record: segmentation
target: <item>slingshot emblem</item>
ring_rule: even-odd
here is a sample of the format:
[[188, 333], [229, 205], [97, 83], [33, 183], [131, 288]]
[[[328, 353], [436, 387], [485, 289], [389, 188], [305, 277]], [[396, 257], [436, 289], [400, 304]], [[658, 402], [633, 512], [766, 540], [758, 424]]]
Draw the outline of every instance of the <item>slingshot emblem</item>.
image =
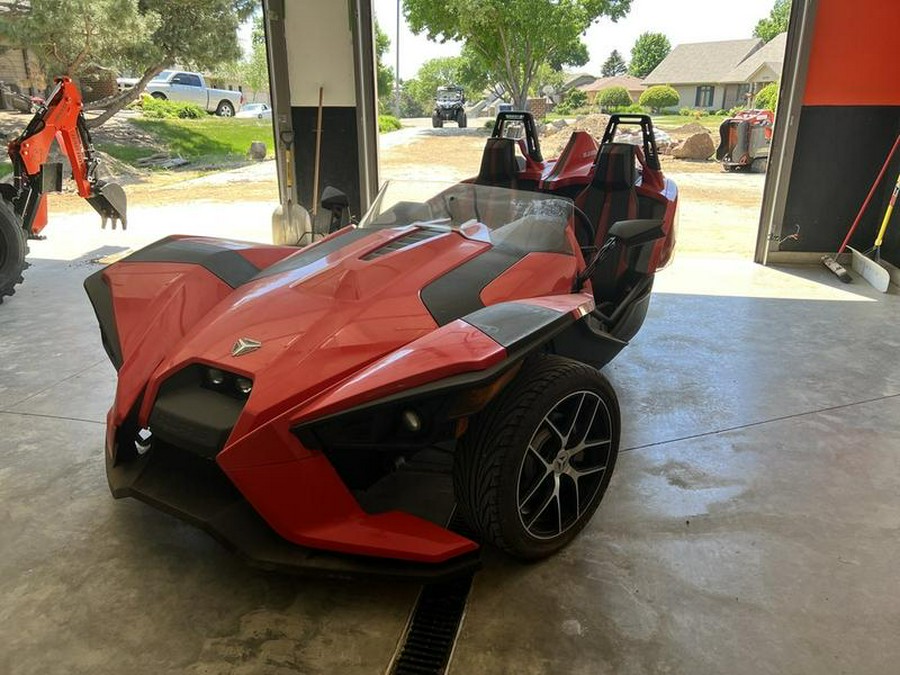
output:
[[232, 347], [231, 354], [234, 357], [238, 357], [257, 350], [262, 346], [261, 342], [250, 338], [244, 338], [242, 337], [237, 340]]

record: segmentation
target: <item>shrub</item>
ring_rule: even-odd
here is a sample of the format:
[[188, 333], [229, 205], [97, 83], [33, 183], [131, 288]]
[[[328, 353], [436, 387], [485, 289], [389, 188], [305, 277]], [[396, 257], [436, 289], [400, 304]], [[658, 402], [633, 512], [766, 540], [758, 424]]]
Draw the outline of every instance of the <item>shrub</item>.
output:
[[645, 113], [645, 108], [641, 105], [636, 103], [632, 103], [631, 105], [626, 108], [623, 112], [630, 113]]
[[774, 111], [777, 109], [779, 90], [779, 83], [770, 83], [758, 92], [754, 100], [754, 107], [758, 109], [766, 109]]
[[728, 116], [730, 112], [724, 109], [719, 109], [721, 110], [716, 111], [715, 115], [718, 116]]
[[402, 125], [399, 119], [391, 115], [381, 114], [383, 115], [379, 115], [379, 129], [380, 133], [387, 133], [401, 129]]
[[207, 115], [206, 111], [201, 107], [192, 103], [170, 101], [166, 99], [158, 99], [151, 96], [143, 95], [141, 102], [142, 116], [155, 119], [177, 118], [184, 119], [201, 119]]
[[609, 110], [613, 108], [630, 106], [632, 102], [631, 98], [627, 90], [624, 87], [618, 86], [605, 89], [599, 92], [597, 96], [597, 102], [602, 110]]
[[586, 92], [576, 88], [572, 88], [566, 93], [562, 103], [563, 104], [568, 106], [570, 110], [580, 108], [586, 106], [588, 103], [588, 98]]
[[677, 106], [679, 101], [679, 96], [676, 90], [670, 86], [662, 85], [657, 85], [649, 88], [643, 92], [639, 100], [641, 106], [650, 108], [653, 112], [657, 113], [666, 108]]
[[737, 105], [728, 111], [727, 114], [730, 117], [734, 117], [737, 113], [746, 109], [745, 106], [741, 105]]
[[692, 108], [687, 107], [683, 107], [679, 109], [679, 115], [687, 117], [687, 116], [691, 116], [694, 112]]
[[708, 116], [710, 114], [708, 110], [702, 109], [696, 109], [692, 111], [692, 116], [698, 119], [702, 117]]

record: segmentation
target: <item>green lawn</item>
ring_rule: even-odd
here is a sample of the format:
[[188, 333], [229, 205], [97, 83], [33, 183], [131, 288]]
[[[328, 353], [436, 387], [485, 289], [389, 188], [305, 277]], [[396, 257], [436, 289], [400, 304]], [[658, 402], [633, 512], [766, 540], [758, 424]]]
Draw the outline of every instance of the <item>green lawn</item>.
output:
[[134, 165], [138, 159], [150, 156], [156, 152], [153, 149], [141, 147], [107, 143], [98, 143], [97, 149], [125, 163]]
[[[138, 119], [130, 122], [158, 137], [161, 146], [167, 147], [170, 153], [194, 161], [238, 160], [246, 158], [251, 142], [260, 140], [266, 144], [268, 156], [274, 156], [274, 140], [271, 122], [251, 119], [220, 118], [211, 116], [206, 119], [168, 119], [156, 120]], [[139, 157], [138, 153], [143, 151], [145, 156], [153, 152], [111, 145], [113, 156], [128, 162], [127, 155], [131, 155], [131, 162]], [[116, 155], [116, 151], [123, 152], [125, 156]]]
[[6, 177], [11, 174], [13, 170], [11, 162], [5, 161], [0, 161], [0, 181]]

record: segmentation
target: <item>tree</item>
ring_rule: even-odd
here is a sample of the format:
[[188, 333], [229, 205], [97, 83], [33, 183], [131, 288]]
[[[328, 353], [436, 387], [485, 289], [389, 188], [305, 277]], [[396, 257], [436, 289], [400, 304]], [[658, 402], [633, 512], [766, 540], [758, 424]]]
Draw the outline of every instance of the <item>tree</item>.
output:
[[135, 86], [115, 96], [90, 104], [89, 109], [106, 108], [104, 113], [88, 121], [88, 126], [99, 126], [140, 94], [148, 82], [165, 68], [176, 63], [201, 70], [212, 70], [221, 64], [237, 60], [241, 55], [237, 37], [238, 26], [251, 15], [258, 4], [256, 0], [102, 0], [31, 0], [31, 9], [4, 23], [3, 33], [30, 47], [52, 74], [66, 74], [77, 78], [82, 69], [90, 65], [99, 65], [141, 72], [141, 77]]
[[382, 101], [387, 101], [391, 96], [394, 84], [394, 76], [393, 69], [383, 63], [382, 58], [387, 53], [390, 48], [390, 39], [375, 20], [375, 47], [377, 62], [377, 88], [378, 98]]
[[791, 12], [791, 0], [775, 0], [775, 3], [768, 17], [761, 19], [756, 25], [754, 29], [753, 35], [768, 42], [781, 33], [787, 31]]
[[601, 16], [607, 16], [614, 20], [626, 15], [632, 0], [404, 0], [404, 15], [414, 33], [426, 32], [429, 39], [438, 41], [457, 40], [463, 42], [490, 81], [500, 83], [513, 100], [516, 107], [523, 108], [537, 71], [544, 63], [556, 68], [564, 65], [581, 66], [588, 61], [587, 48], [580, 39], [588, 27]]
[[633, 77], [644, 78], [652, 72], [665, 58], [671, 50], [670, 42], [664, 34], [658, 33], [645, 32], [638, 37], [631, 51], [631, 59], [629, 67], [629, 72]]
[[36, 55], [43, 68], [50, 77], [65, 75], [77, 79], [85, 68], [98, 62], [110, 65], [125, 58], [131, 44], [144, 42], [151, 32], [158, 27], [159, 21], [155, 13], [141, 13], [138, 0], [32, 0], [29, 6], [24, 3], [0, 24], [0, 34], [20, 45], [27, 45]]
[[617, 86], [607, 88], [600, 91], [597, 96], [597, 101], [601, 109], [607, 111], [613, 108], [632, 106], [632, 101], [628, 91], [623, 87]]
[[777, 109], [780, 88], [779, 83], [773, 82], [762, 88], [756, 95], [754, 101], [754, 107], [758, 109], [766, 109], [774, 111]]
[[254, 24], [251, 39], [251, 52], [249, 57], [240, 64], [239, 78], [253, 93], [255, 102], [257, 92], [268, 90], [269, 82], [267, 51], [262, 13], [256, 13], [254, 17]]
[[456, 57], [441, 57], [431, 59], [422, 64], [415, 79], [410, 80], [405, 83], [405, 90], [417, 103], [419, 108], [427, 111], [433, 108], [437, 87], [452, 84], [463, 87], [468, 98], [479, 94], [488, 84], [482, 71], [471, 62], [470, 57], [464, 49], [463, 55]]
[[647, 89], [640, 95], [639, 104], [644, 107], [650, 108], [654, 113], [658, 113], [667, 108], [673, 107], [678, 105], [680, 98], [678, 93], [674, 88], [664, 85], [657, 85]]
[[613, 77], [627, 73], [628, 69], [624, 59], [618, 51], [614, 49], [608, 58], [603, 64], [601, 70], [602, 77]]

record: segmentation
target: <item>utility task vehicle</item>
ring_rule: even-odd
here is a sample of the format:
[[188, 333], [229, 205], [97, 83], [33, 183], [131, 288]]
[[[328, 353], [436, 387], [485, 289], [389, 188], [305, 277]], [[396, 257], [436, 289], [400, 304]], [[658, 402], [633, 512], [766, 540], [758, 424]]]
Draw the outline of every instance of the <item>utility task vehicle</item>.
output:
[[439, 87], [435, 100], [435, 106], [432, 115], [432, 124], [434, 128], [442, 128], [444, 121], [453, 121], [457, 123], [459, 128], [467, 128], [467, 118], [464, 106], [466, 102], [463, 88], [451, 85]]
[[767, 110], [742, 110], [733, 117], [724, 120], [720, 126], [720, 143], [717, 149], [716, 157], [726, 171], [750, 170], [755, 173], [766, 173], [774, 123], [774, 112]]
[[[618, 399], [599, 369], [616, 356], [638, 330], [646, 314], [654, 273], [671, 259], [678, 191], [661, 173], [649, 117], [614, 115], [600, 145], [586, 132], [575, 132], [558, 160], [544, 161], [530, 113], [501, 113], [475, 178], [457, 184], [387, 183], [361, 221], [301, 249], [199, 237], [168, 237], [90, 276], [84, 283], [100, 324], [103, 344], [118, 373], [118, 388], [107, 422], [105, 462], [113, 496], [132, 496], [196, 524], [262, 567], [338, 574], [363, 571], [405, 577], [436, 578], [473, 568], [482, 541], [523, 559], [542, 558], [562, 548], [586, 525], [603, 497], [617, 460], [620, 426]], [[632, 123], [642, 130], [640, 146], [615, 142], [617, 128]], [[347, 198], [331, 189], [323, 206], [339, 219]]]
[[27, 269], [28, 239], [38, 238], [47, 224], [47, 193], [62, 190], [62, 162], [47, 162], [55, 138], [68, 160], [78, 193], [101, 215], [103, 228], [110, 219], [114, 229], [119, 221], [126, 228], [126, 196], [118, 184], [103, 181], [97, 177], [99, 159], [95, 153], [82, 111], [83, 105], [79, 91], [68, 77], [56, 78], [56, 86], [44, 102], [39, 104], [36, 114], [22, 132], [8, 143], [8, 152], [13, 168], [12, 183], [0, 183], [0, 300], [15, 293], [15, 287], [23, 281], [23, 272]]

